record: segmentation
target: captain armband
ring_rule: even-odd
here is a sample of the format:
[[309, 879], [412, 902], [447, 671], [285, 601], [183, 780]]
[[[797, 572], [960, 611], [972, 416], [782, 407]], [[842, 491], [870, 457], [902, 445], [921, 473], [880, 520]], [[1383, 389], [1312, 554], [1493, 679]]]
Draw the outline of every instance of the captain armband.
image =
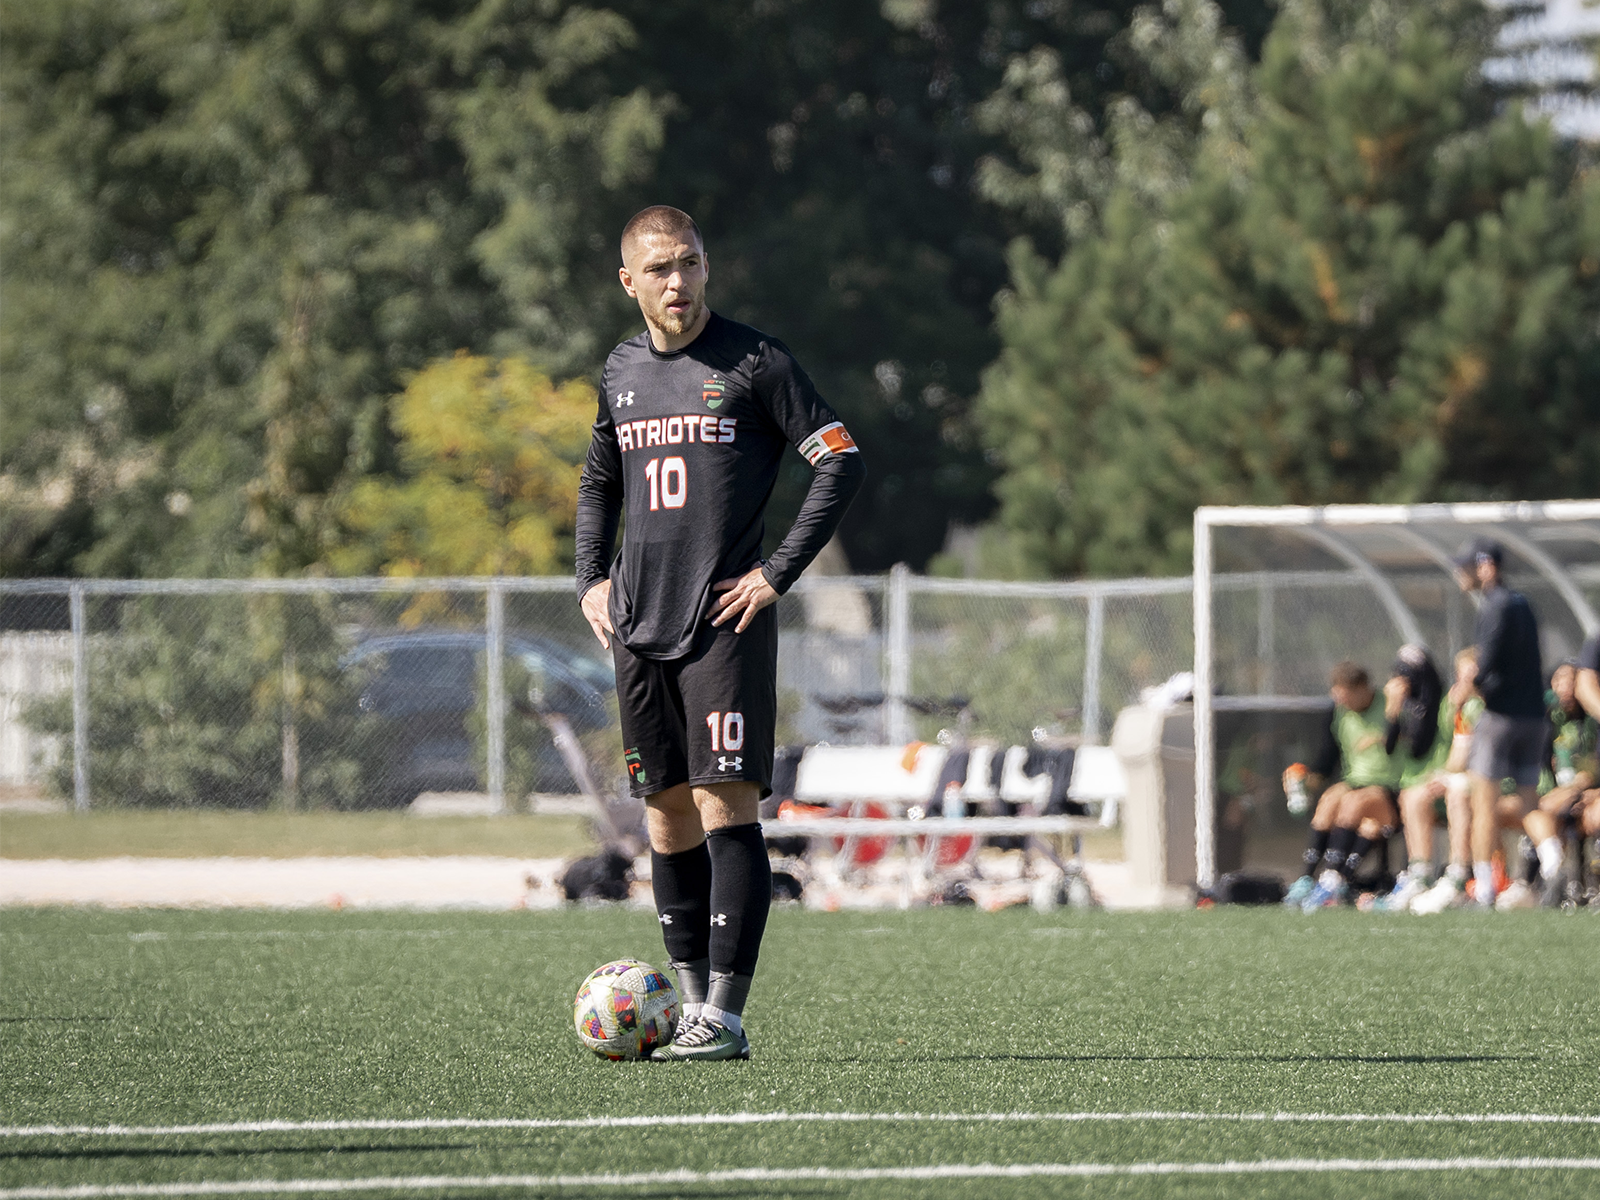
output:
[[815, 466], [829, 454], [858, 453], [856, 444], [841, 422], [835, 421], [817, 430], [804, 440], [797, 449], [810, 465]]

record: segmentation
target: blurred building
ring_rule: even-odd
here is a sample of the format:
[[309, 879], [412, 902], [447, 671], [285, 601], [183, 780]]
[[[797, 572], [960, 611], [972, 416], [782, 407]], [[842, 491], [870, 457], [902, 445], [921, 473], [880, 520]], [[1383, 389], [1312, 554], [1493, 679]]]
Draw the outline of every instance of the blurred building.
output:
[[1494, 7], [1510, 11], [1510, 18], [1498, 37], [1499, 55], [1485, 62], [1485, 74], [1491, 81], [1530, 89], [1533, 108], [1550, 116], [1554, 126], [1562, 135], [1600, 143], [1600, 94], [1597, 90], [1597, 47], [1600, 43], [1600, 3], [1588, 0], [1486, 0]]

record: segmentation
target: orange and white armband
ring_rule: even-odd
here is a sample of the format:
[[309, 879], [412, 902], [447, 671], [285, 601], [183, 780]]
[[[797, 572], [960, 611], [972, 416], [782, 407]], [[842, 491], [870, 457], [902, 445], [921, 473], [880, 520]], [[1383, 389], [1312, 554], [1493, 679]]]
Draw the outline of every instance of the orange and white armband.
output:
[[853, 439], [841, 422], [835, 421], [816, 430], [799, 445], [799, 452], [810, 465], [814, 466], [829, 454], [857, 453], [857, 447]]

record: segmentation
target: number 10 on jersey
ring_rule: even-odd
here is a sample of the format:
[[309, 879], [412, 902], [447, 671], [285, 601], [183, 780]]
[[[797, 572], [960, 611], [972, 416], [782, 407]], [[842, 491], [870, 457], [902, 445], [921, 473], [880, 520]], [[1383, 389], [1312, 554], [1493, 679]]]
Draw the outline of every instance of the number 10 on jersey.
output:
[[685, 460], [681, 457], [673, 456], [649, 460], [644, 470], [649, 486], [649, 507], [652, 512], [662, 508], [673, 509], [685, 507], [687, 495], [687, 476]]
[[710, 731], [712, 752], [735, 751], [742, 749], [745, 731], [745, 722], [742, 712], [730, 712], [712, 712], [707, 715], [706, 722]]

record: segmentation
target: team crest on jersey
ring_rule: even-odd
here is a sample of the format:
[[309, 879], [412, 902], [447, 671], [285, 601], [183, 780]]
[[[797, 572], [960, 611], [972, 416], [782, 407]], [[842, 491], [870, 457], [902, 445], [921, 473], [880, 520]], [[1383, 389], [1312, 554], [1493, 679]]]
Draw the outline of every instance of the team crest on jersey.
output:
[[702, 398], [708, 407], [714, 410], [720, 407], [725, 398], [724, 394], [726, 385], [719, 376], [714, 375], [703, 383]]
[[630, 777], [636, 784], [644, 784], [648, 782], [648, 777], [639, 752], [638, 748], [626, 748], [624, 755], [624, 760]]

